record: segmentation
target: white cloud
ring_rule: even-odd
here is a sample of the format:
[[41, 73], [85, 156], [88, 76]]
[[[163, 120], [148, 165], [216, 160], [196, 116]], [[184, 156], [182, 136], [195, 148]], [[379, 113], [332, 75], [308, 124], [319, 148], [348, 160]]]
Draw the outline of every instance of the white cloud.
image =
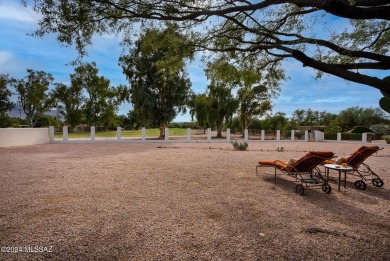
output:
[[8, 51], [1, 51], [0, 49], [0, 67], [4, 67], [12, 58], [12, 52]]
[[7, 2], [1, 2], [0, 5], [0, 19], [5, 20], [10, 20], [22, 22], [34, 23], [38, 20], [40, 16], [30, 8], [29, 7], [25, 7], [20, 4], [16, 4], [20, 2], [16, 1], [10, 2], [5, 1]]

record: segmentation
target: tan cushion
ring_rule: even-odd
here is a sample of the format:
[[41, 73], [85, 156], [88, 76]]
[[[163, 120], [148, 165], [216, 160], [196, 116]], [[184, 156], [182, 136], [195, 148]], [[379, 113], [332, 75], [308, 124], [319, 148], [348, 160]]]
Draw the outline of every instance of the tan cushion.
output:
[[335, 162], [335, 164], [339, 164], [339, 165], [345, 162], [346, 159], [343, 157], [338, 157]]

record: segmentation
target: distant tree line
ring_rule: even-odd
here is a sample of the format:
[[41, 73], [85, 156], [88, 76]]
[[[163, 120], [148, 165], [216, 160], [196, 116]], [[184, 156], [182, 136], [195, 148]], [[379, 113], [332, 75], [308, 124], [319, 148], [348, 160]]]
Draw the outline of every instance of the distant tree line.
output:
[[[325, 133], [335, 134], [341, 132], [352, 132], [361, 133], [365, 132], [384, 133], [390, 131], [390, 120], [387, 114], [379, 108], [364, 108], [357, 106], [342, 110], [337, 114], [309, 109], [296, 109], [293, 113], [291, 118], [286, 117], [286, 114], [282, 112], [278, 112], [273, 114], [268, 114], [261, 119], [257, 118], [253, 119], [251, 123], [247, 128], [251, 131], [256, 131], [265, 130], [272, 131], [281, 130], [285, 132], [292, 130], [297, 130], [300, 126], [311, 127], [313, 129], [320, 128], [325, 131]], [[230, 128], [233, 132], [241, 129], [239, 117], [235, 116], [231, 121], [226, 123], [225, 128]]]
[[[191, 84], [185, 64], [193, 58], [194, 48], [181, 33], [177, 25], [167, 25], [165, 29], [148, 28], [134, 44], [129, 44], [129, 52], [123, 54], [119, 59], [119, 63], [131, 86], [111, 86], [108, 79], [100, 75], [95, 63], [80, 63], [70, 76], [70, 84], [56, 83], [52, 75], [41, 71], [27, 70], [27, 76], [22, 79], [15, 79], [7, 75], [0, 75], [0, 102], [1, 128], [15, 124], [5, 115], [14, 105], [9, 98], [14, 94], [18, 97], [17, 101], [26, 116], [26, 124], [33, 127], [59, 124], [59, 119], [64, 119], [63, 124], [70, 126], [71, 132], [77, 125], [96, 126], [106, 130], [120, 126], [127, 128], [152, 127], [160, 127], [160, 138], [164, 138], [164, 128], [180, 113], [188, 110], [200, 129], [212, 128], [217, 130], [217, 137], [222, 137], [223, 128], [230, 128], [234, 131], [241, 131], [245, 129], [286, 130], [296, 129], [300, 126], [314, 126], [319, 125], [328, 126], [335, 131], [347, 131], [357, 126], [365, 127], [389, 121], [381, 109], [353, 107], [342, 111], [338, 115], [322, 111], [298, 109], [294, 111], [291, 119], [287, 118], [285, 113], [281, 112], [270, 114], [272, 107], [270, 100], [278, 95], [281, 83], [285, 80], [284, 72], [277, 63], [264, 69], [263, 65], [255, 66], [256, 62], [248, 58], [240, 60], [234, 59], [235, 54], [223, 52], [209, 56], [205, 69], [205, 73], [209, 82], [204, 93], [194, 93], [191, 88]], [[131, 102], [133, 109], [126, 115], [117, 116], [119, 105], [126, 101]], [[57, 109], [60, 118], [54, 119], [43, 114], [52, 109]]]

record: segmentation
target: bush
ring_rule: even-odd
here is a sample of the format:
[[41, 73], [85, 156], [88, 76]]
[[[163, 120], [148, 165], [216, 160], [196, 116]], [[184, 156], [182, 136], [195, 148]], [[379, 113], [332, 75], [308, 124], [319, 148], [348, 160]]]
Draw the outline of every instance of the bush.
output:
[[334, 134], [341, 133], [342, 131], [342, 129], [338, 126], [332, 126], [334, 127], [329, 127], [324, 130], [324, 133], [327, 134]]
[[387, 143], [390, 143], [390, 135], [384, 135], [383, 138]]
[[238, 141], [231, 141], [231, 143], [233, 146], [235, 150], [246, 150], [248, 146], [248, 143], [247, 142], [241, 143], [236, 142]]
[[372, 132], [369, 128], [362, 126], [357, 126], [353, 128], [351, 132], [354, 133], [361, 133], [359, 134], [363, 133]]

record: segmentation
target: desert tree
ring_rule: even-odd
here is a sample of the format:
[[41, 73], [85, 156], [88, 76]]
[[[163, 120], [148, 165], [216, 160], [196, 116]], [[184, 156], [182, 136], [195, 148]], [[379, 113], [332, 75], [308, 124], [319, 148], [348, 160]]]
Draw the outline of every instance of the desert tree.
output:
[[53, 108], [55, 104], [55, 100], [52, 94], [49, 89], [49, 87], [53, 82], [54, 79], [51, 74], [47, 73], [43, 71], [35, 71], [31, 69], [27, 69], [27, 76], [23, 79], [18, 79], [13, 83], [17, 93], [19, 103], [23, 111], [26, 115], [30, 127], [34, 127], [37, 122], [43, 114]]
[[8, 74], [0, 74], [0, 115], [5, 115], [7, 111], [11, 111], [15, 104], [11, 101], [11, 97], [13, 93], [11, 90], [11, 84], [14, 80], [7, 75]]
[[152, 28], [145, 31], [132, 49], [129, 54], [120, 56], [120, 61], [123, 71], [130, 83], [130, 100], [136, 115], [143, 119], [144, 122], [150, 122], [160, 128], [160, 138], [164, 137], [164, 130], [168, 123], [174, 119], [178, 113], [185, 112], [191, 89], [191, 83], [186, 68], [186, 61], [192, 58], [193, 53], [186, 43], [186, 39], [179, 33], [177, 27], [173, 26], [168, 26], [163, 29]]

